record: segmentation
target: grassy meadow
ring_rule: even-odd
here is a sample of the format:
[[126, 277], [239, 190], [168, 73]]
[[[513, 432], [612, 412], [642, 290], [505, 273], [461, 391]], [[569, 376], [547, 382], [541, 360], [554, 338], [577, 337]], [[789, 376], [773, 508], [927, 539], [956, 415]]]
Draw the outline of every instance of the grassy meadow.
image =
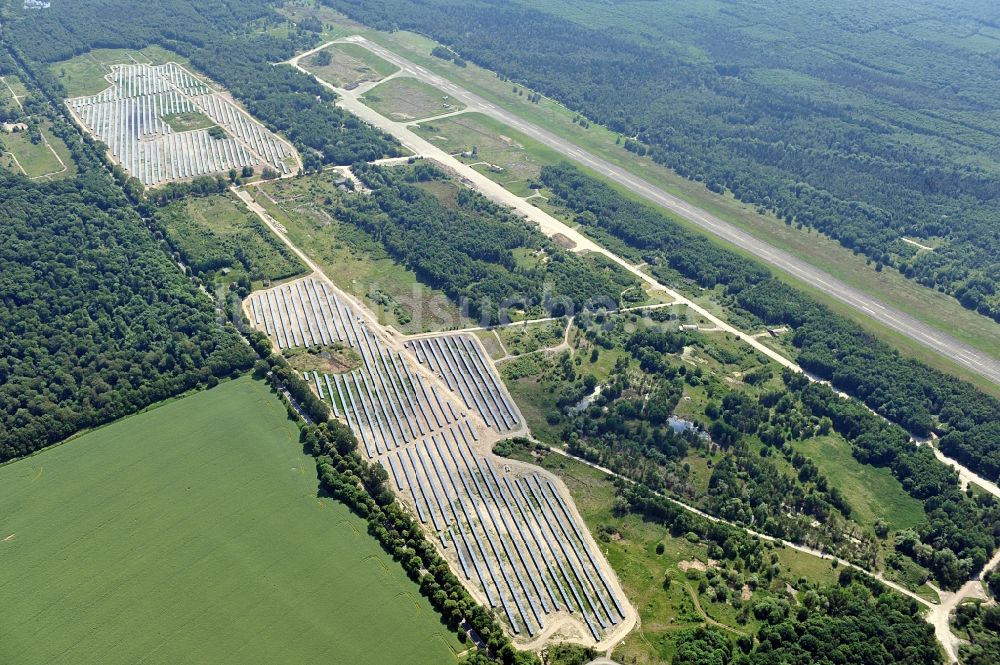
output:
[[463, 110], [465, 105], [434, 87], [415, 79], [404, 77], [397, 77], [378, 85], [362, 97], [362, 101], [379, 113], [395, 121], [405, 121], [416, 120]]
[[325, 273], [342, 289], [363, 301], [380, 319], [384, 325], [389, 325], [406, 334], [466, 327], [473, 324], [443, 292], [421, 285], [414, 271], [396, 262], [381, 245], [360, 229], [331, 215], [329, 206], [340, 196], [354, 196], [340, 191], [332, 184], [339, 174], [328, 172], [298, 179], [277, 181], [247, 190], [280, 223], [286, 227], [290, 239], [318, 263]]

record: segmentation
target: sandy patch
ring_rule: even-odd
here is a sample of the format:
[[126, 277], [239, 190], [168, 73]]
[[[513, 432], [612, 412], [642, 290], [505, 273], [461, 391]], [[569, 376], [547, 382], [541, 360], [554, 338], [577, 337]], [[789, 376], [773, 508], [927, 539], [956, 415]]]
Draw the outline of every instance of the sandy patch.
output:
[[681, 561], [677, 564], [679, 569], [683, 572], [685, 572], [690, 569], [705, 572], [709, 567], [716, 568], [718, 563], [716, 560], [709, 559], [707, 564], [696, 559], [693, 560]]
[[552, 240], [560, 247], [569, 250], [573, 249], [577, 246], [575, 242], [571, 239], [565, 235], [561, 233], [556, 233], [552, 236]]

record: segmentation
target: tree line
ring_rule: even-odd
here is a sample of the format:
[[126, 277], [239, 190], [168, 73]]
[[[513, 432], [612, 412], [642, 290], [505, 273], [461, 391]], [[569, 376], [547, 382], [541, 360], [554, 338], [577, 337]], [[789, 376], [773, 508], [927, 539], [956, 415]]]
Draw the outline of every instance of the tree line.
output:
[[25, 455], [86, 428], [98, 426], [195, 387], [214, 384], [218, 379], [250, 368], [255, 356], [232, 327], [217, 321], [212, 303], [178, 271], [108, 176], [97, 166], [78, 163], [81, 173], [76, 179], [53, 183], [39, 183], [0, 171], [0, 266], [0, 328], [6, 332], [0, 339], [0, 461]]
[[[335, 420], [329, 420], [329, 407], [315, 396], [309, 385], [281, 356], [275, 354], [259, 362], [255, 372], [264, 377], [278, 390], [287, 390], [313, 422], [307, 425], [300, 424], [303, 448], [314, 456], [321, 488], [330, 496], [342, 502], [368, 522], [368, 531], [403, 568], [439, 613], [450, 629], [464, 635], [471, 629], [486, 648], [485, 652], [474, 653], [467, 662], [485, 664], [495, 659], [506, 665], [542, 665], [533, 653], [516, 650], [492, 612], [475, 601], [410, 513], [395, 497], [386, 471], [381, 465], [364, 460], [358, 451], [358, 442], [348, 427]], [[288, 404], [290, 417], [298, 421], [298, 415]]]

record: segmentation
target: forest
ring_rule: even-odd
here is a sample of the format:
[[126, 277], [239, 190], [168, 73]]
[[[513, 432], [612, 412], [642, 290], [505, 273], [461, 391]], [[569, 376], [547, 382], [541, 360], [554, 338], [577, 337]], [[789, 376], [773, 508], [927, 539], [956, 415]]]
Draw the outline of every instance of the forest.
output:
[[35, 184], [25, 178], [0, 172], [0, 265], [0, 328], [5, 332], [0, 338], [0, 461], [25, 455], [77, 432], [122, 417], [171, 396], [250, 368], [256, 356], [241, 340], [236, 330], [217, 321], [212, 302], [197, 290], [171, 262], [110, 178], [94, 165], [75, 182]]
[[511, 211], [493, 203], [477, 192], [452, 185], [444, 201], [420, 186], [435, 180], [447, 185], [445, 173], [425, 161], [412, 167], [389, 168], [357, 163], [352, 170], [372, 192], [371, 196], [342, 197], [333, 212], [337, 219], [357, 226], [379, 241], [398, 262], [414, 270], [423, 283], [443, 291], [485, 324], [494, 324], [517, 311], [554, 316], [580, 311], [587, 307], [617, 308], [622, 290], [635, 285], [635, 278], [557, 247], [531, 225]]
[[911, 359], [906, 359], [851, 321], [835, 313], [804, 294], [778, 281], [763, 267], [686, 230], [655, 209], [633, 201], [568, 164], [543, 167], [541, 178], [587, 229], [638, 250], [653, 267], [654, 275], [666, 267], [706, 288], [722, 283], [741, 309], [769, 325], [788, 325], [794, 327], [795, 360], [804, 368], [865, 402], [869, 407], [921, 438], [936, 432], [942, 435], [942, 448], [982, 474], [995, 479], [1000, 472], [1000, 432], [996, 424], [1000, 415], [1000, 402], [968, 384]]
[[[142, 48], [154, 43], [189, 59], [196, 69], [225, 86], [259, 120], [290, 138], [302, 156], [305, 170], [314, 171], [326, 164], [345, 164], [401, 154], [398, 142], [331, 104], [334, 96], [310, 76], [287, 66], [272, 66], [313, 45], [318, 35], [304, 28], [291, 31], [286, 39], [266, 32], [283, 21], [273, 10], [275, 3], [262, 0], [243, 2], [205, 3], [188, 0], [161, 0], [145, 3], [140, 13], [129, 0], [85, 0], [53, 7], [51, 11], [33, 14], [4, 26], [6, 36], [26, 59], [41, 63], [58, 62], [97, 48]], [[49, 84], [59, 90], [58, 79], [49, 76]]]
[[[374, 4], [357, 0], [322, 0], [356, 20], [386, 30], [407, 29], [431, 36], [460, 56], [552, 98], [621, 134], [626, 146], [718, 191], [726, 191], [793, 224], [816, 228], [847, 247], [924, 284], [953, 294], [965, 306], [1000, 321], [1000, 234], [994, 221], [1000, 216], [1000, 125], [995, 114], [1000, 46], [996, 5], [986, 0], [967, 0], [939, 5], [892, 0], [875, 4], [854, 0], [833, 5], [815, 0], [800, 3], [616, 2], [549, 0], [499, 3], [482, 0], [393, 0]], [[934, 251], [922, 251], [902, 238], [932, 245]], [[440, 20], [461, 13], [462, 21]]]

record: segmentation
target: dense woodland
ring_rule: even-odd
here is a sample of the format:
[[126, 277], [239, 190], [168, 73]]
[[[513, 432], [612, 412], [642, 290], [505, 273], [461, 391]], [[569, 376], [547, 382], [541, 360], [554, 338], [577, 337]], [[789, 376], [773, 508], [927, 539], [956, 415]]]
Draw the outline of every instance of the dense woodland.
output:
[[371, 195], [342, 198], [333, 213], [338, 220], [356, 225], [378, 240], [397, 261], [415, 271], [423, 283], [443, 291], [486, 324], [498, 323], [501, 317], [521, 310], [556, 316], [583, 310], [586, 306], [617, 308], [622, 290], [635, 285], [633, 276], [559, 248], [522, 218], [471, 190], [451, 185], [454, 197], [444, 194], [444, 200], [419, 185], [446, 179], [445, 173], [426, 162], [405, 168], [388, 168], [365, 164], [355, 165], [354, 172], [371, 191]]
[[0, 171], [0, 266], [0, 380], [0, 461], [26, 454], [81, 430], [113, 420], [181, 392], [248, 368], [256, 357], [233, 329], [218, 322], [211, 301], [193, 287], [158, 245], [122, 193], [96, 164], [72, 181], [41, 185]]
[[632, 200], [567, 164], [543, 168], [541, 179], [575, 215], [575, 219], [597, 235], [616, 241], [640, 252], [653, 267], [653, 273], [671, 277], [661, 271], [668, 269], [707, 288], [723, 284], [738, 306], [770, 325], [786, 324], [794, 328], [793, 342], [798, 351], [795, 360], [804, 368], [865, 402], [868, 406], [921, 438], [938, 431], [942, 436], [942, 449], [984, 475], [995, 479], [1000, 473], [1000, 402], [968, 384], [900, 355], [851, 321], [773, 278], [764, 267], [686, 230], [655, 209]]
[[[502, 3], [480, 0], [396, 0], [374, 3], [351, 0], [322, 0], [355, 19], [382, 29], [411, 29], [444, 42], [456, 54], [554, 98], [624, 136], [626, 146], [710, 187], [771, 211], [788, 222], [820, 229], [846, 246], [923, 283], [955, 295], [965, 306], [1000, 320], [1000, 231], [994, 221], [1000, 216], [1000, 128], [995, 111], [1000, 91], [1000, 16], [990, 0], [965, 0], [937, 5], [897, 0], [885, 2], [719, 3], [702, 0], [691, 2], [524, 0]], [[920, 252], [901, 237], [943, 243], [937, 250]], [[463, 21], [441, 20], [459, 14]]]
[[871, 582], [855, 581], [849, 570], [843, 572], [839, 586], [810, 589], [806, 594], [807, 602], [793, 613], [787, 606], [768, 607], [761, 615], [764, 622], [755, 635], [759, 643], [754, 647], [744, 638], [734, 645], [724, 630], [711, 626], [688, 630], [677, 639], [677, 652], [672, 661], [672, 665], [778, 665], [807, 662], [811, 665], [834, 665], [842, 663], [914, 663], [929, 664], [942, 662], [931, 632], [921, 621], [912, 601], [906, 601]]
[[[195, 2], [191, 0], [156, 0], [144, 3], [140, 13], [129, 0], [85, 0], [71, 3], [61, 3], [44, 12], [32, 12], [4, 27], [10, 40], [27, 59], [43, 63], [59, 62], [95, 48], [141, 48], [154, 43], [188, 58], [196, 69], [225, 86], [249, 111], [271, 129], [288, 135], [302, 155], [305, 170], [315, 170], [328, 163], [343, 164], [402, 154], [396, 141], [330, 103], [334, 95], [308, 75], [287, 66], [272, 66], [313, 45], [318, 35], [305, 29], [292, 31], [286, 39], [265, 32], [283, 21], [272, 11], [276, 3], [263, 0], [240, 2]], [[57, 87], [59, 81], [53, 77], [50, 82]]]

